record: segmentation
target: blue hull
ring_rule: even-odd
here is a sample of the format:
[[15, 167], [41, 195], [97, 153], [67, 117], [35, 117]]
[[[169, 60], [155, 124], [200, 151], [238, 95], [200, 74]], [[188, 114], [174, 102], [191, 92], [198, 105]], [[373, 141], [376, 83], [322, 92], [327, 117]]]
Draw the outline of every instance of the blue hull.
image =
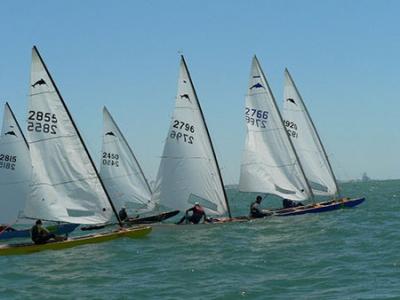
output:
[[274, 215], [279, 216], [287, 216], [300, 215], [310, 213], [318, 213], [336, 210], [338, 209], [355, 207], [365, 201], [365, 198], [358, 198], [356, 199], [348, 199], [336, 200], [325, 202], [321, 202], [311, 206], [304, 206], [293, 208], [281, 209], [274, 211]]
[[[30, 238], [30, 229], [22, 229], [24, 230], [20, 230], [6, 231], [0, 234], [0, 240], [10, 239], [15, 238]], [[57, 235], [63, 235], [72, 232], [75, 228], [79, 226], [79, 224], [59, 224], [61, 225], [57, 225], [49, 226], [47, 227], [49, 231], [56, 234]]]

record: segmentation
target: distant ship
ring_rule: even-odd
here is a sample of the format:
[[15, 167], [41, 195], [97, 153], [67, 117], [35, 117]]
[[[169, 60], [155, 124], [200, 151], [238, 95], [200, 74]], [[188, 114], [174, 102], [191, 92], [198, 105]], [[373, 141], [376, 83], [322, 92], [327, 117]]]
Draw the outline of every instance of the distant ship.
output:
[[362, 182], [367, 182], [371, 180], [370, 176], [369, 178], [366, 172], [364, 172], [361, 179]]

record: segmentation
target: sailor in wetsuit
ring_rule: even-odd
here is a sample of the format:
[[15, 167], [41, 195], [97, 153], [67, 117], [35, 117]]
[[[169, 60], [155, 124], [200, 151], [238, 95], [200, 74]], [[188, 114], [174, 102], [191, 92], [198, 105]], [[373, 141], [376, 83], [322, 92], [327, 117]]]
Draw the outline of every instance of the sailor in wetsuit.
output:
[[128, 219], [128, 214], [127, 216], [126, 208], [124, 207], [122, 207], [119, 212], [118, 214], [121, 221], [124, 221]]
[[296, 208], [294, 207], [304, 206], [304, 204], [300, 202], [296, 202], [288, 199], [284, 199], [282, 200], [283, 208]]
[[48, 240], [53, 238], [53, 239], [57, 240], [57, 238], [55, 234], [51, 233], [45, 228], [42, 226], [42, 222], [39, 218], [39, 220], [37, 220], [35, 224], [31, 229], [31, 235], [32, 241], [36, 244], [45, 244]]
[[250, 209], [250, 217], [253, 218], [261, 218], [272, 215], [273, 214], [269, 211], [261, 209], [261, 205], [262, 198], [261, 196], [257, 196], [256, 199], [256, 201], [251, 204]]
[[[186, 210], [185, 216], [183, 216], [181, 220], [175, 224], [182, 224], [186, 219], [186, 223], [198, 224], [203, 217], [203, 223], [205, 223], [207, 219], [204, 209], [202, 208], [198, 202], [195, 202], [195, 205], [191, 208]], [[187, 214], [191, 211], [192, 211], [192, 215], [190, 216]]]

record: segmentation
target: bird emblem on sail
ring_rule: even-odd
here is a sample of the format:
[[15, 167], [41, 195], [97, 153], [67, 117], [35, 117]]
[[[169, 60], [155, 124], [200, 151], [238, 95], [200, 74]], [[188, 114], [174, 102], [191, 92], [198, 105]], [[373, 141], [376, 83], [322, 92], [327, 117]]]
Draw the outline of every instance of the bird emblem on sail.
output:
[[251, 77], [253, 78], [260, 78], [262, 77], [258, 75], [254, 75], [254, 76]]
[[106, 135], [115, 136], [115, 134], [111, 131], [108, 132], [104, 135], [108, 136]]
[[250, 87], [250, 90], [254, 89], [253, 88], [257, 89], [258, 88], [264, 88], [264, 87], [261, 83], [258, 83], [254, 84], [254, 85]]
[[290, 102], [296, 105], [297, 105], [294, 99], [292, 98], [287, 98], [286, 101]]
[[41, 85], [47, 85], [47, 84], [44, 79], [41, 79], [37, 81], [31, 86], [34, 88], [38, 85], [40, 86]]
[[5, 135], [12, 135], [16, 137], [17, 137], [16, 133], [15, 132], [11, 130], [11, 131], [6, 132]]
[[191, 102], [190, 98], [188, 94], [184, 94], [180, 95], [181, 100], [182, 99], [187, 99], [191, 104]]

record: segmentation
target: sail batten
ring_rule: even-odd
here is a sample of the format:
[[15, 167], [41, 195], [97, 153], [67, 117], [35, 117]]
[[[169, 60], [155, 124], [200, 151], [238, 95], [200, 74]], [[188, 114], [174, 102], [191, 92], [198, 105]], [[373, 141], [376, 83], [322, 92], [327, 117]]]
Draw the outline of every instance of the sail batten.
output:
[[29, 198], [24, 209], [24, 216], [64, 222], [86, 224], [95, 224], [108, 222], [116, 213], [112, 203], [109, 198], [99, 177], [97, 171], [80, 134], [48, 70], [35, 46], [32, 50], [32, 60], [27, 125], [28, 139], [33, 169], [32, 184]]
[[165, 143], [164, 148], [156, 181], [156, 185], [153, 197], [161, 205], [171, 209], [177, 209], [184, 211], [192, 206], [195, 202], [199, 202], [205, 209], [208, 214], [217, 215], [230, 214], [228, 203], [215, 153], [201, 107], [183, 56], [181, 56], [180, 71], [178, 82], [178, 88], [172, 120]]
[[117, 125], [108, 110], [104, 106], [103, 113], [103, 138], [102, 155], [100, 167], [100, 175], [109, 193], [118, 210], [125, 206], [131, 213], [139, 214], [149, 212], [155, 209], [155, 204], [151, 199], [152, 191], [140, 165], [137, 160], [131, 148]]
[[284, 127], [282, 118], [267, 80], [256, 57], [254, 57], [252, 64], [247, 94], [245, 102], [245, 119], [247, 131], [244, 151], [243, 151], [239, 184], [239, 190], [246, 192], [255, 192], [273, 194], [285, 198], [293, 200], [304, 200], [312, 197], [312, 193], [294, 149]]
[[315, 195], [330, 196], [338, 194], [338, 185], [327, 155], [318, 133], [305, 104], [288, 70], [285, 68], [284, 100], [283, 111], [284, 123], [302, 164], [307, 178]]

